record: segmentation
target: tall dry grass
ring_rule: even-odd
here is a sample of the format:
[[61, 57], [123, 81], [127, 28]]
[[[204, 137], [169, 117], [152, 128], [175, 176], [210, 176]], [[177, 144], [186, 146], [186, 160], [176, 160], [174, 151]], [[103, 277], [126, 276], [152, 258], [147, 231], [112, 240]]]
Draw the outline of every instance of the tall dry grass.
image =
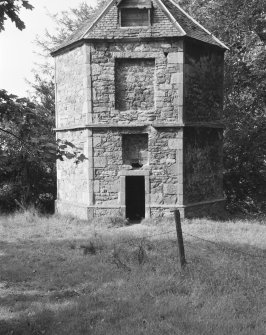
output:
[[[158, 221], [146, 220], [139, 225], [118, 227], [116, 220], [96, 220], [92, 222], [81, 221], [70, 217], [41, 217], [36, 213], [27, 212], [0, 218], [0, 334], [124, 334], [237, 334], [265, 334], [266, 318], [266, 226], [263, 222], [235, 221], [216, 222], [209, 220], [195, 220], [183, 222], [183, 226], [187, 266], [183, 272], [178, 269], [175, 229], [173, 220]], [[219, 244], [210, 243], [191, 236], [191, 235], [212, 241]]]

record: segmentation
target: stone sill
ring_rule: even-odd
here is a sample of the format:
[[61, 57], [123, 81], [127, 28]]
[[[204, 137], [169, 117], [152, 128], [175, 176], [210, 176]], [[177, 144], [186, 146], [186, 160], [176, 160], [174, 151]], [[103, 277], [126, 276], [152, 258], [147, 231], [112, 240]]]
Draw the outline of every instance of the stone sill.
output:
[[[174, 210], [180, 208], [187, 208], [196, 206], [205, 205], [221, 202], [225, 202], [227, 198], [222, 198], [218, 199], [215, 199], [207, 201], [205, 201], [183, 205], [179, 204], [172, 205], [158, 204], [146, 204], [145, 207], [148, 208], [169, 208]], [[56, 203], [63, 203], [79, 207], [88, 208], [124, 208], [127, 206], [119, 204], [115, 205], [110, 205], [98, 204], [90, 205], [82, 203], [78, 203], [70, 201], [66, 201], [59, 199], [55, 200]]]
[[104, 128], [102, 129], [109, 128], [130, 128], [128, 129], [137, 128], [145, 128], [151, 126], [155, 128], [175, 128], [194, 127], [198, 127], [215, 128], [224, 129], [225, 127], [224, 123], [218, 122], [197, 122], [175, 123], [158, 123], [154, 122], [156, 123], [142, 124], [103, 124], [105, 123], [92, 124], [73, 126], [58, 128], [54, 128], [54, 130], [58, 132], [63, 131], [79, 130], [95, 128]]
[[144, 128], [150, 125], [146, 124], [137, 124], [133, 125], [125, 124], [105, 124], [101, 123], [103, 124], [91, 124], [75, 126], [66, 127], [58, 128], [54, 128], [53, 130], [58, 132], [62, 131], [81, 130], [95, 128]]

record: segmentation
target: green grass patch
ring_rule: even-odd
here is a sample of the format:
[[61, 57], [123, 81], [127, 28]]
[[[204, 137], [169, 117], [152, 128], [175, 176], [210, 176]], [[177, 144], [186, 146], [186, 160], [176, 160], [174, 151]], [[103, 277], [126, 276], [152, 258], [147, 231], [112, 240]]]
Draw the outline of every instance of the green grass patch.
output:
[[[180, 271], [178, 265], [177, 248], [174, 222], [170, 220], [153, 224], [149, 219], [138, 225], [128, 226], [113, 225], [101, 220], [89, 223], [68, 217], [41, 217], [33, 213], [22, 213], [11, 216], [1, 216], [0, 224], [0, 334], [26, 335], [31, 334], [112, 334], [116, 335], [139, 334], [235, 334], [265, 334], [266, 324], [266, 226], [263, 222], [235, 221], [216, 222], [208, 220], [184, 221], [183, 226], [186, 256], [188, 263], [184, 271]], [[216, 245], [192, 236], [197, 236], [217, 243]]]

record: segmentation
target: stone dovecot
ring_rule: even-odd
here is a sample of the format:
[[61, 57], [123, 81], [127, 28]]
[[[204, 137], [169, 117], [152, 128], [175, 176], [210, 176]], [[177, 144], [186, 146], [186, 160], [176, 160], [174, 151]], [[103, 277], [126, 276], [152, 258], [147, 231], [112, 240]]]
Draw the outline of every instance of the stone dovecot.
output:
[[142, 218], [168, 216], [173, 209], [179, 208], [182, 216], [199, 216], [210, 212], [223, 205], [222, 175], [223, 171], [222, 155], [223, 127], [221, 120], [223, 101], [223, 62], [226, 46], [185, 12], [174, 0], [112, 0], [107, 3], [93, 22], [86, 23], [52, 53], [56, 64], [56, 126], [57, 138], [70, 141], [82, 150], [88, 159], [78, 164], [68, 159], [57, 163], [58, 190], [56, 208], [59, 213], [68, 213], [84, 219], [102, 215], [111, 216], [121, 216], [134, 220]]

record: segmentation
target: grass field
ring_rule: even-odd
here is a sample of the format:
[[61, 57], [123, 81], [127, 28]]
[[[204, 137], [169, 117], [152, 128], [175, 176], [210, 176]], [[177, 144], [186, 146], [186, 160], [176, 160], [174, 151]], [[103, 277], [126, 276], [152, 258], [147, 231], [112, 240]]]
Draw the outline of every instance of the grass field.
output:
[[[186, 256], [188, 264], [182, 273], [178, 268], [176, 239], [174, 222], [170, 220], [162, 222], [145, 221], [141, 224], [123, 227], [115, 226], [118, 221], [114, 220], [109, 224], [103, 221], [89, 223], [68, 217], [40, 217], [32, 213], [26, 213], [0, 217], [0, 334], [20, 335], [37, 334], [62, 334], [66, 335], [95, 334], [121, 335], [136, 334], [190, 334], [201, 335], [239, 334], [266, 335], [266, 225], [263, 221], [232, 221], [216, 222], [208, 220], [196, 220], [183, 222], [183, 226]], [[210, 243], [197, 237], [216, 242]]]

